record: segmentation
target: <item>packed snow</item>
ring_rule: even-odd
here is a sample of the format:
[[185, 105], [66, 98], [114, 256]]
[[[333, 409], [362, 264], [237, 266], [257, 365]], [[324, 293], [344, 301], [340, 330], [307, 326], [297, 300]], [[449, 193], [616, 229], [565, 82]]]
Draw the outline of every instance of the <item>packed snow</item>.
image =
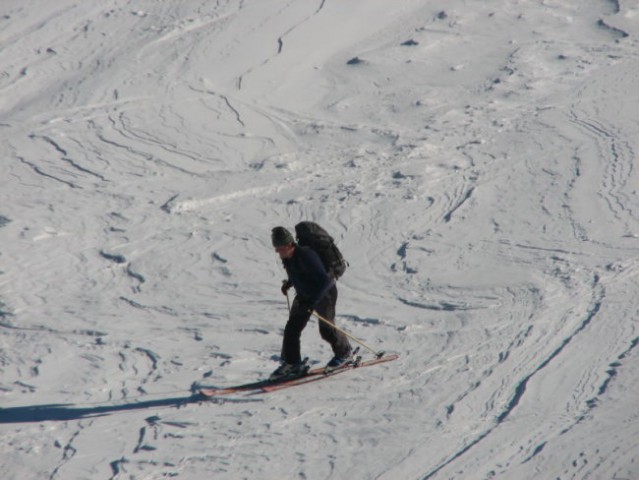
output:
[[[426, 480], [547, 479], [635, 480], [639, 478], [639, 175], [635, 164], [639, 141], [639, 2], [635, 0], [181, 0], [2, 0], [0, 7], [0, 459], [3, 479], [65, 480], [184, 479]], [[372, 348], [400, 354], [397, 361], [345, 373], [315, 383], [261, 395], [236, 394], [212, 401], [197, 396], [197, 386], [224, 387], [264, 378], [276, 368], [288, 309], [279, 287], [285, 274], [269, 240], [272, 226], [292, 228], [300, 220], [316, 221], [332, 233], [351, 266], [339, 282], [338, 325]], [[303, 333], [303, 352], [320, 366], [332, 357], [313, 320]]]

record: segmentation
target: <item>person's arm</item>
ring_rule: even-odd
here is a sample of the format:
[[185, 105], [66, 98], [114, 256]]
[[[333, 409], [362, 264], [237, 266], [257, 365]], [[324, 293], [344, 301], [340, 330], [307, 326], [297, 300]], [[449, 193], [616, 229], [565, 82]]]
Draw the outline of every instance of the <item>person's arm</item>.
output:
[[328, 274], [318, 254], [314, 251], [309, 249], [305, 253], [308, 269], [312, 276], [315, 284], [317, 287], [317, 292], [315, 296], [309, 300], [311, 309], [314, 309], [317, 304], [326, 296], [329, 290], [333, 287], [335, 280]]

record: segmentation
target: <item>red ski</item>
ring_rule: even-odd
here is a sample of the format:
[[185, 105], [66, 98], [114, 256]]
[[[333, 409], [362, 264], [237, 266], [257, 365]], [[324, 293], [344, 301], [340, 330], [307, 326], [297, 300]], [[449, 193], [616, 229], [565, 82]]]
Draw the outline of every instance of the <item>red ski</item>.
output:
[[373, 359], [350, 364], [328, 371], [324, 367], [320, 367], [309, 370], [306, 375], [290, 379], [278, 380], [277, 381], [265, 380], [223, 388], [200, 388], [199, 393], [203, 396], [208, 398], [212, 397], [223, 396], [237, 393], [258, 394], [271, 392], [283, 389], [315, 382], [350, 370], [361, 368], [391, 361], [398, 359], [400, 355], [394, 354], [389, 354]]

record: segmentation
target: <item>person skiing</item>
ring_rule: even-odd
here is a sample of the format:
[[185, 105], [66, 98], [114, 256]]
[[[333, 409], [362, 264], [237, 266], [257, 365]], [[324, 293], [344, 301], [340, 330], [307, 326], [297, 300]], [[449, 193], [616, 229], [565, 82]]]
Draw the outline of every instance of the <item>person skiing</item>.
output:
[[[314, 311], [334, 325], [335, 309], [338, 293], [335, 280], [327, 271], [319, 255], [311, 248], [297, 245], [293, 236], [286, 228], [279, 226], [272, 229], [271, 235], [272, 245], [282, 261], [288, 277], [282, 284], [281, 291], [285, 296], [293, 286], [296, 293], [289, 313], [289, 317], [285, 327], [281, 353], [281, 364], [273, 373], [270, 378], [274, 380], [287, 376], [304, 374], [305, 368], [301, 356], [300, 340], [302, 332]], [[330, 325], [319, 321], [320, 336], [331, 345], [334, 356], [327, 364], [327, 368], [337, 368], [352, 359], [352, 350], [348, 337]]]

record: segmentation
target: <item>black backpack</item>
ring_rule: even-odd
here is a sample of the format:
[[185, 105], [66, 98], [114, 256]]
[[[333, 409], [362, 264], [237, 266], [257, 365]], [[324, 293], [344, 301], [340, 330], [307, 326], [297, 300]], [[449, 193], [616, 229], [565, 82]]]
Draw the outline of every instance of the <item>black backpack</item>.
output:
[[320, 257], [328, 273], [332, 275], [336, 279], [340, 278], [345, 271], [348, 264], [335, 244], [333, 239], [324, 229], [314, 222], [304, 221], [297, 224], [295, 228], [298, 244], [301, 246], [306, 246], [312, 248]]

